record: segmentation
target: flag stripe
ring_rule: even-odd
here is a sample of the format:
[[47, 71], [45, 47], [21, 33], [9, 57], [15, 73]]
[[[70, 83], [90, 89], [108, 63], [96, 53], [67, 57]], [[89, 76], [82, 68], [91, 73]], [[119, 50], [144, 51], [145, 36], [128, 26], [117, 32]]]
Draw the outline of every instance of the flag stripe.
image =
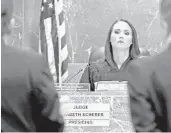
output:
[[68, 67], [68, 62], [67, 64], [68, 56], [66, 60], [62, 62], [62, 68], [61, 66], [62, 69], [61, 76], [67, 71]]
[[48, 46], [48, 61], [51, 73], [55, 82], [57, 80], [56, 69], [55, 62], [54, 58], [55, 60], [54, 54], [54, 50], [52, 38], [51, 34], [52, 26], [52, 18], [48, 18], [44, 20], [45, 29], [45, 33]]
[[64, 11], [62, 11], [61, 13], [60, 11], [59, 18], [59, 25], [61, 25], [64, 21]]
[[61, 39], [61, 49], [63, 49], [65, 47], [66, 43], [66, 33]]
[[64, 71], [66, 72], [62, 75], [62, 81], [65, 82], [66, 81], [69, 74], [68, 71]]
[[66, 60], [68, 56], [68, 52], [67, 45], [65, 45], [65, 46], [61, 51], [61, 60], [62, 62]]
[[48, 61], [47, 48], [47, 43], [46, 45], [47, 42], [45, 32], [44, 18], [44, 12], [41, 13], [40, 26], [40, 46], [41, 54], [45, 56]]
[[56, 15], [59, 15], [63, 10], [63, 0], [56, 0], [58, 1], [55, 0], [55, 9]]
[[57, 78], [56, 76], [56, 82], [60, 83], [59, 82], [59, 68], [60, 70], [59, 61], [59, 53], [58, 48], [59, 50], [58, 40], [57, 33], [57, 29], [53, 27], [57, 27], [56, 19], [56, 15], [54, 14], [52, 17], [52, 29], [51, 34], [53, 39], [54, 53], [54, 57], [56, 70], [56, 74]]
[[65, 22], [63, 22], [59, 27], [58, 31], [59, 35], [58, 36], [60, 39], [64, 36], [66, 32], [65, 30], [66, 26], [65, 28]]

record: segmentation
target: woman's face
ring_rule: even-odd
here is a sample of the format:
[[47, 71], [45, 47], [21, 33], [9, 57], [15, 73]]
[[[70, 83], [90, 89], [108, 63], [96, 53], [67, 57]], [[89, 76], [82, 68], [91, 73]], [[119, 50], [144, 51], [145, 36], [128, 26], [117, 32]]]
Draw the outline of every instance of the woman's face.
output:
[[123, 49], [128, 49], [132, 43], [132, 30], [130, 26], [125, 22], [124, 21], [120, 21], [118, 22], [113, 26], [113, 30], [112, 30], [111, 35], [110, 42], [111, 40], [112, 47]]

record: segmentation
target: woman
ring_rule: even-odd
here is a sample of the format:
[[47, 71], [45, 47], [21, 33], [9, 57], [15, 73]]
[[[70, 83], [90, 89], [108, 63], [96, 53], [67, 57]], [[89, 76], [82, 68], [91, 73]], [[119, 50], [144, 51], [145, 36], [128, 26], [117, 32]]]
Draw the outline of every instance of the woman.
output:
[[135, 60], [140, 54], [137, 38], [137, 34], [135, 29], [132, 24], [128, 21], [123, 19], [120, 19], [113, 23], [109, 31], [105, 46], [105, 60], [94, 63], [89, 64], [89, 65], [85, 70], [83, 74], [80, 82], [83, 83], [90, 83], [91, 91], [95, 91], [95, 83], [99, 81], [128, 81], [129, 76], [129, 72], [127, 70], [128, 66], [132, 60]]

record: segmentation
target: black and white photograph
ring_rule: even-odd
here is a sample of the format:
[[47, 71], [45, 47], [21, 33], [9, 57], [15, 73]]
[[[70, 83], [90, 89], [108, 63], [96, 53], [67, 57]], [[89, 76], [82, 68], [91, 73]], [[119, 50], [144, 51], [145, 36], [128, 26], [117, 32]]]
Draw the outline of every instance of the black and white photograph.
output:
[[53, 132], [76, 133], [86, 133], [141, 132], [171, 132], [171, 27], [171, 0], [1, 0], [1, 132]]

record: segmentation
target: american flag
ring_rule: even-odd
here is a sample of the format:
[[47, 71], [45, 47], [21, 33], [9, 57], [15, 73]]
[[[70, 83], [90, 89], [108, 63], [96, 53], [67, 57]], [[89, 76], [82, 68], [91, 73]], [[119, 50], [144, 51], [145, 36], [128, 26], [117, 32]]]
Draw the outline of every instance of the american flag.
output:
[[43, 0], [42, 3], [40, 26], [40, 47], [39, 52], [40, 52], [46, 56], [48, 61], [51, 72], [51, 73], [53, 76], [54, 82], [58, 83], [62, 83], [63, 82], [67, 79], [68, 75], [68, 51], [66, 41], [66, 32], [64, 15], [63, 4], [63, 0]]

